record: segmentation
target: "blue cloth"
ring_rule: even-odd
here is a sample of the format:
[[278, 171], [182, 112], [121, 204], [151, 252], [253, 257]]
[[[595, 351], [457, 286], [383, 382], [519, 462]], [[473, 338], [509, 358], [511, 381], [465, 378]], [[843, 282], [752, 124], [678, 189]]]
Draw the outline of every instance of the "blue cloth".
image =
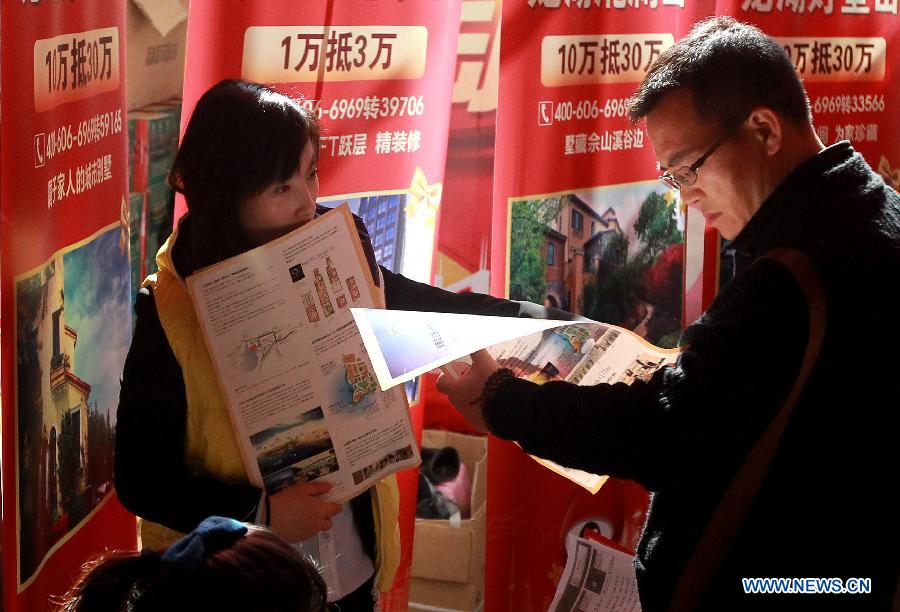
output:
[[247, 533], [248, 527], [244, 524], [234, 519], [218, 516], [212, 516], [205, 519], [192, 531], [169, 547], [161, 557], [162, 562], [170, 566], [186, 570], [194, 570], [211, 553], [226, 547]]

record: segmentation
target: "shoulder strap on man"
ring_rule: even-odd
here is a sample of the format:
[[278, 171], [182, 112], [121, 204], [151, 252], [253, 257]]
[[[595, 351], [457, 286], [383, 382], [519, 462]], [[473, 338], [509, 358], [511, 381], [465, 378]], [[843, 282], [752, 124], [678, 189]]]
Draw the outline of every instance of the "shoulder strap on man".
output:
[[790, 417], [816, 361], [823, 341], [826, 322], [826, 302], [824, 290], [815, 265], [809, 257], [796, 249], [780, 248], [772, 251], [757, 260], [776, 260], [790, 272], [804, 293], [809, 309], [809, 336], [801, 367], [788, 397], [765, 431], [747, 456], [721, 499], [682, 573], [668, 608], [669, 612], [681, 612], [695, 609], [742, 525], [775, 455]]

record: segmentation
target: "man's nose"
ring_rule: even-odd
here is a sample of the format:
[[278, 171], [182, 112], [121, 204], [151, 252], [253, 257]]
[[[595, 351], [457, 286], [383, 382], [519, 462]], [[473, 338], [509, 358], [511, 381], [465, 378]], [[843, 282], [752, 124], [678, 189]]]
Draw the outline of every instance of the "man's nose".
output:
[[679, 190], [679, 196], [684, 206], [699, 208], [699, 196], [698, 198], [699, 190], [694, 186], [681, 186]]

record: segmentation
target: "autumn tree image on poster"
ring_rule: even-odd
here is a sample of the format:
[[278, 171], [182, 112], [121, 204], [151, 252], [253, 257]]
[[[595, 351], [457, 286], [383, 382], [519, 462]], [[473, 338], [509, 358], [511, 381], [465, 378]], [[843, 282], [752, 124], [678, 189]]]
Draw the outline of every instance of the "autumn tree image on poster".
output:
[[126, 242], [117, 223], [73, 248], [59, 252], [41, 266], [17, 278], [15, 285], [16, 315], [16, 387], [18, 407], [18, 460], [20, 581], [26, 583], [44, 561], [112, 491], [114, 435], [119, 376], [131, 337], [129, 265]]
[[676, 347], [681, 329], [682, 292], [684, 253], [684, 217], [672, 192], [655, 180], [636, 183], [515, 200], [510, 204], [509, 294], [511, 298], [531, 301], [581, 314], [589, 318], [634, 330], [655, 344], [665, 347]]

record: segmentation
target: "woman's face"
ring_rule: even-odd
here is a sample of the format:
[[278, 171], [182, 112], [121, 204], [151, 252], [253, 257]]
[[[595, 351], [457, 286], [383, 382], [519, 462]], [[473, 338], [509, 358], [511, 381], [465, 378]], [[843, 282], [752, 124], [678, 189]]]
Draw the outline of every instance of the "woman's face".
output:
[[305, 224], [315, 217], [315, 203], [318, 195], [319, 183], [316, 166], [317, 154], [309, 140], [301, 153], [300, 164], [296, 173], [284, 182], [276, 182], [266, 187], [258, 194], [247, 199], [240, 204], [239, 217], [240, 223], [254, 246], [262, 245], [291, 231]]

